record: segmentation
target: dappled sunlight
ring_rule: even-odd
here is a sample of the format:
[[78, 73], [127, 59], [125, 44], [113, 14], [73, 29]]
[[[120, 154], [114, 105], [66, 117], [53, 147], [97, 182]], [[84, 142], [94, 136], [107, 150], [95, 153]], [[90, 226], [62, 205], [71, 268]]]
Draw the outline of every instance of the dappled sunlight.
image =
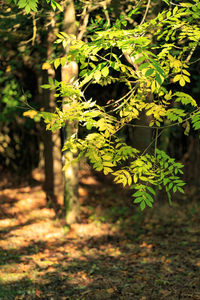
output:
[[72, 224], [70, 234], [69, 232], [68, 236], [73, 236], [74, 234], [80, 237], [88, 237], [86, 238], [95, 237], [100, 237], [104, 235], [106, 231], [107, 233], [109, 230], [111, 235], [113, 231], [109, 225], [110, 224], [102, 224], [100, 227], [99, 225], [94, 223], [89, 223], [91, 224]]
[[10, 219], [12, 218], [8, 218], [4, 219], [1, 219], [0, 222], [0, 228], [4, 229], [2, 228], [12, 227], [19, 224], [19, 221], [14, 218]]
[[200, 300], [200, 176], [199, 172], [200, 158], [200, 104], [198, 100], [200, 92], [200, 0], [185, 1], [169, 0], [160, 1], [102, 0], [12, 0], [6, 1], [0, 0], [0, 34], [1, 38], [0, 57], [0, 256], [0, 300]]
[[[178, 201], [172, 209], [166, 202], [152, 210], [148, 209], [142, 214], [129, 205], [130, 199], [126, 191], [122, 193], [119, 186], [111, 185], [110, 181], [100, 181], [90, 175], [88, 182], [86, 175], [80, 186], [82, 205], [81, 211], [82, 223], [73, 224], [69, 231], [62, 227], [53, 210], [45, 207], [45, 195], [40, 187], [9, 189], [0, 193], [1, 204], [0, 237], [0, 275], [4, 293], [11, 293], [17, 296], [12, 299], [54, 299], [55, 293], [62, 299], [70, 300], [83, 299], [93, 300], [116, 299], [170, 299], [180, 297], [199, 299], [200, 280], [198, 275], [200, 271], [199, 250], [199, 220], [200, 208], [195, 204], [188, 204], [187, 208], [180, 208]], [[18, 297], [16, 291], [20, 291], [24, 298]], [[116, 207], [116, 195], [118, 195], [118, 201]]]
[[27, 276], [27, 275], [20, 272], [17, 272], [16, 269], [13, 269], [13, 272], [9, 272], [5, 274], [5, 272], [3, 276], [1, 274], [1, 281], [2, 283], [6, 283], [8, 284], [14, 282], [18, 281], [16, 280], [21, 280]]

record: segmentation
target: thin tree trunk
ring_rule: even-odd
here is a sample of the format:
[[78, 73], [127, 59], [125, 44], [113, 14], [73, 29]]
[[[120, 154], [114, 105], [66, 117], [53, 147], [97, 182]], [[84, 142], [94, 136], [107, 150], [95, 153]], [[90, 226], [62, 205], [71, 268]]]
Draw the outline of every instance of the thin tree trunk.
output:
[[[79, 164], [77, 163], [73, 163], [75, 164], [65, 167], [64, 176], [65, 183], [64, 192], [64, 207], [65, 219], [67, 224], [71, 224], [77, 222], [79, 215], [79, 209], [78, 186], [78, 176]], [[64, 12], [64, 18], [63, 31], [69, 34], [76, 34], [77, 29], [76, 26], [75, 11], [74, 4], [72, 0], [67, 2]], [[74, 62], [65, 65], [62, 69], [62, 80], [66, 82], [66, 83], [71, 82], [78, 77], [78, 65]], [[71, 123], [67, 122], [65, 128], [65, 139], [67, 140], [72, 134], [77, 133], [78, 129], [78, 124], [75, 122]], [[66, 160], [72, 161], [74, 155], [70, 151], [66, 151], [65, 156]], [[67, 104], [65, 104], [65, 99], [63, 99], [63, 110], [67, 109]], [[66, 52], [67, 55], [68, 48]]]
[[[56, 210], [58, 206], [58, 202], [61, 202], [62, 197], [64, 188], [64, 184], [62, 168], [61, 142], [60, 132], [53, 132], [42, 129], [41, 131], [44, 148], [44, 166], [45, 176], [44, 189], [46, 193], [48, 204]], [[40, 105], [45, 111], [54, 112], [56, 108], [56, 103], [54, 95], [54, 91], [40, 88], [40, 84], [46, 84], [49, 78], [55, 78], [55, 72], [51, 67], [47, 70], [43, 70], [42, 74], [38, 80], [39, 86], [39, 91]], [[56, 32], [57, 30], [53, 21], [50, 27], [44, 42], [43, 42], [46, 47], [46, 59], [50, 59], [52, 55], [52, 45], [56, 37]], [[53, 20], [54, 15], [51, 19]]]

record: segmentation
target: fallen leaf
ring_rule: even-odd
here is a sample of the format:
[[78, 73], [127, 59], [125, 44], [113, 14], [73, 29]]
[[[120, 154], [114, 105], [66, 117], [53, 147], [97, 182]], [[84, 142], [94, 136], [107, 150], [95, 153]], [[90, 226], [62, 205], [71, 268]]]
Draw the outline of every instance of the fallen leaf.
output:
[[42, 293], [40, 290], [36, 289], [35, 291], [35, 295], [40, 298], [40, 297]]
[[110, 294], [114, 293], [116, 291], [112, 288], [108, 288], [110, 289], [107, 289], [107, 292]]

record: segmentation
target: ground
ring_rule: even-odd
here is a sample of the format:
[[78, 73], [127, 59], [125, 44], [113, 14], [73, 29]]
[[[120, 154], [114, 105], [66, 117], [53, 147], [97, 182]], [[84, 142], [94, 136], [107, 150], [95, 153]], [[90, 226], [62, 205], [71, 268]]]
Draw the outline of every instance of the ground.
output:
[[187, 195], [181, 196], [171, 207], [160, 195], [153, 209], [147, 209], [142, 213], [132, 203], [130, 191], [123, 190], [121, 186], [112, 185], [109, 179], [95, 177], [88, 170], [80, 174], [81, 182], [79, 190], [81, 205], [81, 222], [71, 226], [70, 230], [57, 219], [53, 210], [46, 207], [45, 195], [42, 189], [40, 173], [35, 171], [35, 184], [21, 184], [17, 186], [12, 184], [2, 178], [0, 189], [0, 300], [16, 299], [85, 300], [94, 300], [121, 299], [125, 300], [178, 299], [200, 299], [200, 207], [198, 195], [191, 190]]

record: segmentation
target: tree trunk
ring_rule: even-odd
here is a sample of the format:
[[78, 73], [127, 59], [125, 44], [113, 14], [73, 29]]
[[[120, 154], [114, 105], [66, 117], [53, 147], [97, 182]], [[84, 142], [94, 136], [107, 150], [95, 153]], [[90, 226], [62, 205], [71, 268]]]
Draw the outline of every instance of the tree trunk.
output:
[[[67, 224], [71, 224], [77, 222], [79, 215], [79, 209], [78, 186], [78, 176], [79, 164], [75, 163], [72, 165], [65, 167], [64, 176], [65, 185], [64, 190], [64, 209], [65, 219]], [[64, 11], [64, 18], [63, 31], [69, 34], [76, 34], [77, 29], [76, 26], [75, 11], [74, 4], [72, 0], [68, 1]], [[65, 65], [62, 69], [62, 80], [66, 82], [66, 83], [71, 82], [78, 77], [78, 66], [75, 62], [71, 62]], [[78, 124], [75, 122], [71, 123], [67, 122], [65, 128], [65, 141], [73, 134], [78, 131]], [[72, 161], [74, 155], [70, 151], [66, 151], [65, 156], [66, 160]], [[68, 105], [64, 103], [66, 99], [63, 99], [63, 110], [65, 110]], [[67, 49], [66, 52], [67, 55]]]
[[[44, 189], [46, 193], [48, 204], [56, 210], [58, 206], [58, 202], [61, 202], [64, 188], [64, 182], [62, 168], [61, 142], [60, 132], [56, 132], [46, 131], [43, 127], [41, 131], [44, 148], [44, 166], [45, 176]], [[54, 112], [56, 108], [56, 103], [54, 95], [54, 91], [40, 88], [40, 85], [48, 83], [48, 78], [55, 78], [55, 72], [53, 68], [46, 69], [48, 70], [43, 70], [38, 81], [39, 88], [39, 92], [40, 104], [44, 111]], [[43, 42], [47, 50], [46, 55], [46, 59], [50, 59], [52, 55], [53, 49], [52, 45], [56, 37], [56, 33], [57, 29], [53, 26], [55, 22], [52, 21], [52, 23]], [[52, 18], [53, 21], [53, 15]]]

